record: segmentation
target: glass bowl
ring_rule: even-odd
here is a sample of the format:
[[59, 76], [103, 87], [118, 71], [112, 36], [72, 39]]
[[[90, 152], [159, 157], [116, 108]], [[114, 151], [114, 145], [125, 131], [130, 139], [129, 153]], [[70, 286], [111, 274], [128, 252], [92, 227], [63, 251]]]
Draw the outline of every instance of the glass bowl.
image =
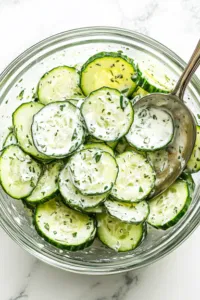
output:
[[[2, 147], [3, 141], [8, 132], [8, 127], [12, 125], [12, 112], [23, 102], [30, 101], [34, 94], [38, 79], [48, 70], [59, 65], [75, 65], [79, 66], [95, 53], [102, 51], [122, 51], [150, 69], [154, 69], [155, 73], [164, 75], [167, 83], [168, 77], [172, 79], [169, 83], [173, 85], [182, 71], [185, 64], [181, 58], [164, 46], [148, 37], [131, 31], [107, 27], [93, 27], [73, 30], [61, 33], [46, 39], [40, 42], [23, 53], [12, 62], [0, 76], [0, 118], [1, 122], [0, 135], [0, 142]], [[125, 253], [119, 253], [107, 248], [97, 241], [89, 248], [79, 252], [70, 252], [58, 249], [44, 241], [36, 232], [32, 224], [32, 220], [29, 213], [25, 210], [21, 201], [17, 201], [7, 196], [1, 188], [0, 209], [0, 224], [13, 240], [40, 260], [62, 269], [79, 273], [90, 274], [111, 274], [138, 268], [145, 266], [159, 259], [174, 249], [189, 236], [199, 223], [200, 215], [199, 188], [200, 190], [199, 175], [195, 174], [194, 179], [196, 183], [196, 188], [192, 203], [188, 211], [177, 225], [166, 231], [158, 230], [148, 227], [148, 234], [146, 240], [135, 250]], [[200, 82], [194, 75], [184, 100], [195, 115], [200, 114]]]

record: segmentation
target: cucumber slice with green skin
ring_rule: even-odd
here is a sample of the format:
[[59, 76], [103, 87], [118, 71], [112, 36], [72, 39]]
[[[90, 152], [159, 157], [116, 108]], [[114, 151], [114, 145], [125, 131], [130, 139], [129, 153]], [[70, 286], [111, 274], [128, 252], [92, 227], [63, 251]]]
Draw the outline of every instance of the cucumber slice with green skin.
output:
[[89, 216], [73, 210], [68, 207], [59, 200], [59, 198], [56, 198], [45, 203], [38, 205], [35, 212], [34, 219], [35, 227], [39, 235], [43, 237], [46, 241], [61, 249], [66, 249], [70, 251], [75, 251], [83, 249], [91, 245], [95, 237], [96, 231], [95, 220]]
[[[171, 79], [167, 80], [167, 76], [165, 74], [165, 80], [163, 77], [162, 79], [164, 83], [161, 82], [161, 80], [159, 80], [152, 74], [153, 70], [147, 70], [145, 65], [140, 64], [139, 66], [139, 70], [138, 74], [139, 74], [137, 82], [138, 83], [136, 84], [149, 93], [154, 93], [158, 92], [163, 93], [170, 93], [171, 89], [167, 86], [167, 81], [168, 81]], [[162, 77], [164, 75], [162, 74], [158, 74]]]
[[134, 121], [126, 137], [129, 144], [135, 147], [140, 150], [147, 151], [154, 151], [166, 147], [171, 141], [174, 135], [174, 127], [173, 120], [169, 113], [161, 109], [153, 107], [141, 106], [135, 112], [134, 117]]
[[147, 218], [149, 213], [149, 206], [147, 202], [146, 201], [142, 201], [138, 203], [127, 203], [115, 201], [109, 199], [104, 202], [104, 204], [109, 214], [118, 219], [124, 222], [130, 223], [137, 224], [144, 222]]
[[127, 202], [138, 202], [146, 198], [150, 193], [154, 186], [155, 182], [155, 174], [153, 169], [144, 156], [135, 152], [131, 151], [127, 151], [117, 156], [116, 160], [119, 167], [119, 171], [117, 179], [112, 189], [111, 194], [112, 197], [117, 200]]
[[103, 194], [111, 190], [116, 180], [118, 173], [118, 166], [115, 158], [110, 154], [101, 150], [97, 149], [88, 149], [80, 151], [71, 157], [68, 163], [68, 167], [70, 171], [71, 178], [74, 185], [82, 194], [87, 195], [94, 195]]
[[118, 252], [124, 252], [132, 250], [136, 248], [142, 241], [146, 233], [146, 228], [145, 224], [131, 224], [123, 222], [107, 214], [103, 213], [103, 214], [96, 214], [97, 222], [97, 235], [101, 242], [110, 248]]
[[67, 66], [60, 66], [51, 70], [43, 75], [39, 82], [37, 90], [37, 93], [39, 101], [45, 105], [53, 102], [60, 101], [65, 101], [66, 99], [83, 97], [82, 93], [79, 86], [80, 77], [75, 68]]
[[168, 167], [168, 163], [169, 155], [167, 150], [163, 149], [152, 152], [147, 152], [147, 158], [153, 167], [157, 174], [159, 174], [165, 171]]
[[41, 167], [39, 163], [35, 161], [28, 155], [22, 151], [18, 145], [11, 145], [6, 147], [3, 152], [0, 158], [0, 172], [1, 184], [6, 193], [12, 197], [16, 199], [20, 199], [28, 196], [36, 186], [41, 173]]
[[40, 111], [40, 110], [45, 106], [40, 103], [36, 102], [29, 102], [21, 105], [15, 110], [12, 116], [14, 129], [17, 140], [19, 144], [23, 151], [40, 160], [49, 160], [49, 157], [39, 152], [36, 148], [33, 142], [31, 130], [31, 127], [34, 115]]
[[82, 66], [81, 72], [80, 83], [83, 93], [87, 96], [92, 92], [98, 89], [106, 86], [112, 88], [119, 90], [122, 93], [127, 96], [131, 95], [133, 91], [136, 87], [136, 83], [138, 79], [137, 67], [135, 65], [133, 60], [126, 56], [118, 52], [101, 52], [89, 58], [87, 62]]
[[150, 211], [147, 221], [149, 224], [156, 228], [159, 228], [165, 230], [174, 225], [180, 220], [187, 210], [191, 202], [191, 199], [187, 183], [183, 180], [178, 179], [175, 183], [168, 188], [165, 192], [149, 201]]
[[51, 103], [42, 108], [38, 113], [34, 116], [32, 126], [32, 134], [34, 143], [38, 151], [51, 157], [59, 158], [67, 156], [79, 148], [83, 141], [85, 133], [84, 130], [84, 125], [82, 121], [80, 110], [70, 103], [62, 101], [64, 102], [57, 102]]
[[90, 135], [92, 135], [96, 138], [106, 141], [114, 141], [118, 140], [128, 132], [132, 124], [134, 116], [133, 110], [130, 101], [125, 97], [118, 91], [110, 88], [105, 87], [91, 93], [85, 100], [81, 107], [81, 111], [83, 116], [85, 120], [86, 125]]
[[100, 195], [88, 196], [81, 194], [77, 188], [73, 185], [68, 167], [68, 165], [60, 172], [59, 179], [59, 189], [62, 196], [65, 204], [75, 209], [80, 211], [84, 211], [89, 208], [93, 208], [95, 207], [105, 200], [108, 194], [109, 193], [105, 193]]
[[195, 183], [193, 179], [191, 174], [184, 171], [181, 175], [180, 178], [181, 179], [185, 180], [187, 182], [190, 195], [191, 199], [194, 193], [195, 187]]
[[187, 164], [187, 171], [191, 173], [195, 173], [199, 171], [200, 169], [200, 126], [196, 126], [196, 140], [194, 148], [191, 156]]
[[8, 146], [13, 144], [17, 144], [17, 140], [15, 134], [12, 132], [10, 132], [7, 136], [3, 144], [3, 148], [7, 147]]
[[61, 161], [56, 161], [58, 162], [54, 162], [45, 165], [45, 169], [43, 173], [40, 177], [38, 182], [35, 188], [30, 195], [26, 198], [26, 202], [33, 204], [36, 204], [45, 202], [52, 198], [57, 194], [58, 190], [58, 177], [61, 170], [64, 166], [64, 163]]
[[81, 146], [80, 149], [80, 150], [89, 149], [99, 149], [101, 150], [109, 153], [113, 156], [114, 156], [114, 152], [113, 151], [110, 147], [103, 143], [92, 143], [90, 144], [86, 144]]

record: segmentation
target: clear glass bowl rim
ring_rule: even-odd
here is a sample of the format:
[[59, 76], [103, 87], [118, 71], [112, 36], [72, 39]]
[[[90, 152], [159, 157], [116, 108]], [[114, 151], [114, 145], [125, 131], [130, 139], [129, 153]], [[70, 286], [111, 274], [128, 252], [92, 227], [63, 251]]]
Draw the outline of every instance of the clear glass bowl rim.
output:
[[[200, 217], [200, 205], [199, 201], [196, 201], [196, 205], [189, 212], [184, 226], [178, 226], [177, 229], [168, 240], [159, 247], [141, 255], [139, 259], [134, 258], [134, 260], [130, 259], [120, 261], [122, 262], [102, 263], [99, 264], [95, 263], [86, 264], [69, 259], [64, 262], [57, 257], [53, 257], [46, 253], [44, 254], [42, 250], [30, 243], [30, 241], [17, 231], [13, 224], [5, 217], [0, 203], [0, 225], [9, 236], [18, 244], [27, 251], [39, 259], [51, 265], [61, 269], [77, 273], [99, 275], [103, 275], [114, 274], [140, 268], [148, 265], [163, 257], [179, 246], [197, 227], [199, 225]], [[25, 51], [9, 64], [7, 68], [0, 74], [0, 89], [4, 86], [9, 77], [17, 70], [19, 66], [26, 62], [31, 56], [37, 54], [40, 50], [65, 39], [69, 39], [77, 37], [85, 36], [89, 37], [104, 33], [119, 37], [118, 41], [120, 42], [120, 37], [125, 37], [141, 41], [157, 51], [164, 54], [179, 68], [183, 68], [187, 65], [179, 56], [165, 46], [153, 39], [142, 34], [130, 30], [113, 27], [106, 27], [98, 26], [96, 27], [88, 27], [75, 29], [59, 33], [49, 37], [37, 43]], [[195, 74], [191, 81], [192, 84], [200, 95], [200, 81]], [[196, 194], [197, 196], [200, 191], [200, 185]]]

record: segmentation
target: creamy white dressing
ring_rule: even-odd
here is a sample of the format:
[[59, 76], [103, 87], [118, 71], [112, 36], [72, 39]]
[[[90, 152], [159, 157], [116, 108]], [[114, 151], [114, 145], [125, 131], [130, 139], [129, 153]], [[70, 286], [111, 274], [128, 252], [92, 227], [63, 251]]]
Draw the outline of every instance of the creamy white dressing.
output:
[[88, 194], [104, 193], [110, 190], [116, 179], [118, 168], [115, 160], [113, 156], [108, 153], [98, 149], [87, 149], [77, 153], [72, 157], [69, 163], [69, 168], [73, 184], [83, 193]]
[[130, 103], [128, 99], [119, 93], [118, 91], [107, 88], [103, 88], [91, 94], [85, 101], [82, 107], [82, 112], [84, 116], [87, 127], [90, 133], [91, 134], [100, 139], [107, 141], [117, 140], [125, 134], [128, 130], [133, 120], [133, 110]]
[[168, 144], [172, 140], [174, 131], [174, 127], [172, 118], [169, 113], [159, 108], [143, 106], [135, 110], [134, 121], [126, 137], [129, 143], [134, 146], [140, 149], [151, 150], [151, 151], [162, 148]]
[[52, 156], [63, 156], [68, 154], [76, 150], [80, 145], [83, 139], [84, 133], [83, 123], [82, 123], [80, 111], [73, 106], [69, 103], [65, 102], [60, 102], [58, 103], [54, 103], [47, 106], [43, 109], [35, 116], [34, 121], [32, 126], [34, 141], [39, 151], [45, 154]]

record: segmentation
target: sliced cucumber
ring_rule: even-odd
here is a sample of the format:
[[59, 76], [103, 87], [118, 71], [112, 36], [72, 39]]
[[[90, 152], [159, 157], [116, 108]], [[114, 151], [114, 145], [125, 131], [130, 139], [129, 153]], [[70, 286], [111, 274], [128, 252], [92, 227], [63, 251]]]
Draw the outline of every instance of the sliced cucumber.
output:
[[133, 146], [139, 149], [147, 151], [154, 151], [166, 147], [171, 141], [173, 137], [174, 133], [174, 127], [173, 120], [169, 113], [159, 108], [154, 107], [140, 106], [136, 111], [135, 109], [134, 121], [126, 137], [127, 141]]
[[63, 198], [64, 203], [73, 208], [79, 210], [84, 210], [84, 211], [88, 208], [93, 208], [100, 204], [101, 202], [105, 200], [108, 194], [109, 193], [105, 193], [100, 195], [88, 196], [81, 194], [77, 188], [73, 185], [68, 167], [68, 165], [60, 172], [59, 179], [59, 189], [61, 194]]
[[85, 100], [81, 107], [81, 111], [86, 123], [87, 128], [90, 134], [99, 139], [106, 141], [114, 141], [119, 139], [127, 133], [133, 121], [133, 110], [130, 101], [116, 90], [105, 87], [91, 93]]
[[58, 197], [45, 203], [38, 205], [35, 212], [34, 220], [36, 229], [39, 234], [48, 242], [52, 244], [61, 249], [66, 249], [71, 251], [75, 251], [83, 249], [91, 245], [95, 237], [96, 232], [95, 221], [91, 217], [69, 208], [60, 201]]
[[53, 162], [49, 164], [45, 165], [45, 169], [43, 173], [40, 177], [38, 182], [35, 188], [30, 195], [26, 198], [26, 202], [33, 204], [37, 204], [40, 203], [45, 202], [54, 197], [58, 191], [58, 177], [61, 170], [64, 166], [64, 163], [61, 161], [56, 161], [58, 162]]
[[33, 119], [34, 115], [40, 111], [44, 106], [41, 104], [37, 102], [27, 102], [29, 103], [24, 103], [17, 108], [14, 112], [12, 118], [13, 116], [13, 124], [16, 137], [20, 146], [25, 152], [38, 159], [47, 160], [49, 160], [49, 157], [39, 152], [38, 151], [34, 145], [31, 132], [31, 126]]
[[119, 173], [116, 181], [112, 189], [111, 193], [112, 197], [119, 201], [132, 202], [136, 202], [140, 201], [148, 196], [154, 186], [155, 180], [155, 174], [153, 169], [144, 156], [135, 152], [131, 151], [127, 151], [117, 156], [116, 160], [119, 167]]
[[155, 72], [152, 68], [146, 69], [146, 64], [140, 63], [139, 66], [139, 74], [138, 78], [139, 78], [137, 82], [138, 86], [139, 86], [149, 93], [161, 92], [162, 93], [169, 93], [171, 90], [172, 86], [169, 85], [169, 84], [171, 80], [165, 74], [163, 77], [163, 72], [160, 72], [156, 75], [159, 76], [159, 79], [156, 78]]
[[17, 144], [17, 140], [15, 134], [12, 132], [10, 132], [7, 136], [3, 144], [3, 148], [7, 147], [8, 146], [13, 144]]
[[134, 249], [140, 244], [143, 239], [146, 232], [146, 228], [144, 224], [138, 224], [140, 225], [133, 224], [129, 224], [121, 221], [108, 215], [109, 214], [102, 213], [104, 214], [98, 214], [97, 217], [97, 234], [100, 241], [110, 248], [118, 252], [124, 252], [129, 251]]
[[181, 175], [180, 178], [181, 179], [185, 180], [187, 182], [190, 195], [191, 199], [194, 193], [195, 187], [195, 183], [191, 174], [186, 172], [185, 170]]
[[18, 145], [11, 145], [6, 147], [2, 154], [0, 158], [0, 174], [1, 184], [6, 193], [12, 197], [16, 199], [20, 199], [28, 196], [32, 191], [35, 187], [37, 183], [41, 173], [41, 168], [39, 164], [35, 161], [28, 155], [21, 150]]
[[103, 143], [92, 143], [90, 144], [86, 144], [81, 146], [80, 148], [81, 150], [88, 149], [99, 149], [101, 150], [109, 153], [113, 156], [114, 156], [114, 152], [113, 151], [110, 147]]
[[104, 204], [109, 214], [118, 219], [124, 222], [138, 224], [145, 221], [147, 219], [149, 212], [149, 207], [147, 202], [146, 201], [142, 201], [138, 203], [127, 203], [115, 201], [109, 199], [104, 202]]
[[51, 103], [42, 108], [33, 118], [32, 131], [33, 140], [36, 147], [38, 151], [51, 157], [55, 157], [57, 158], [66, 156], [70, 154], [80, 147], [83, 142], [84, 136], [84, 127], [79, 108], [78, 110], [75, 106], [68, 102], [54, 102], [56, 103]]
[[200, 169], [200, 126], [196, 126], [196, 131], [197, 135], [196, 136], [196, 140], [194, 148], [191, 156], [187, 164], [187, 168], [188, 172], [193, 173], [198, 172]]
[[79, 152], [72, 156], [68, 164], [72, 181], [75, 187], [80, 190], [82, 194], [89, 195], [103, 194], [109, 191], [113, 186], [115, 182], [118, 172], [118, 167], [115, 158], [110, 154], [101, 150], [97, 149], [87, 149]]
[[150, 211], [149, 215], [147, 220], [149, 224], [156, 228], [164, 229], [165, 230], [174, 225], [178, 222], [185, 213], [190, 205], [191, 199], [189, 192], [187, 183], [183, 180], [179, 179], [165, 191], [165, 192], [149, 201]]
[[154, 169], [158, 175], [159, 174], [165, 171], [168, 167], [168, 163], [169, 155], [167, 150], [163, 149], [153, 152], [147, 152], [147, 157], [149, 161], [154, 168]]
[[40, 102], [46, 105], [46, 104], [57, 101], [64, 101], [68, 99], [74, 98], [78, 98], [83, 97], [82, 93], [79, 87], [79, 83], [80, 77], [75, 68], [67, 66], [60, 66], [55, 68], [44, 74], [40, 80], [38, 85], [37, 92], [38, 98]]
[[133, 91], [136, 87], [136, 83], [132, 80], [133, 78], [136, 82], [138, 77], [137, 68], [135, 65], [133, 60], [122, 54], [118, 52], [101, 52], [89, 58], [87, 62], [82, 66], [81, 73], [81, 88], [83, 92], [86, 96], [95, 90], [105, 86], [116, 89], [128, 96], [132, 94]]

